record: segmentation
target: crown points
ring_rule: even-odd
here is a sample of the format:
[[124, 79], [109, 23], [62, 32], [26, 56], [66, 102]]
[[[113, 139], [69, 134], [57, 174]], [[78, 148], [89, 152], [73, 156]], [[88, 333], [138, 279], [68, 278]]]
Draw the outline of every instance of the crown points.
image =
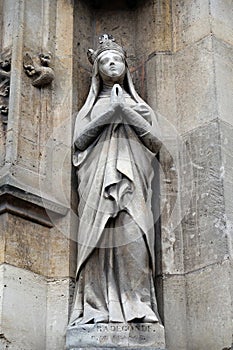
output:
[[124, 49], [119, 45], [115, 42], [115, 38], [110, 34], [102, 34], [99, 38], [99, 44], [97, 49], [95, 52], [93, 49], [89, 49], [87, 53], [88, 58], [91, 63], [92, 64], [93, 64], [100, 54], [105, 51], [109, 50], [113, 50], [117, 51], [122, 55], [125, 57], [126, 57], [126, 53]]
[[110, 41], [115, 42], [115, 38], [110, 34], [104, 34], [100, 36], [99, 39], [99, 43], [102, 44], [108, 42], [106, 41]]

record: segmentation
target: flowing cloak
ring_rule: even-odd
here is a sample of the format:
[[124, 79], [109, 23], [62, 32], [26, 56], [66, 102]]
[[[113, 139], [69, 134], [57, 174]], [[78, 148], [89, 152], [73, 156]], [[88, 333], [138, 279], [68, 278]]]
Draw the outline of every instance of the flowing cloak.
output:
[[[79, 218], [77, 279], [81, 270], [88, 258], [96, 247], [105, 247], [105, 242], [102, 236], [109, 220], [115, 218], [120, 212], [125, 211], [129, 214], [132, 220], [128, 230], [128, 237], [122, 241], [121, 236], [115, 238], [114, 245], [124, 245], [137, 239], [138, 232], [140, 231], [144, 237], [153, 270], [155, 266], [154, 237], [154, 229], [153, 216], [151, 208], [151, 183], [153, 175], [153, 169], [151, 164], [154, 154], [147, 148], [144, 145], [135, 132], [132, 126], [124, 123], [120, 115], [118, 120], [111, 124], [106, 125], [104, 129], [95, 141], [85, 151], [75, 151], [73, 163], [77, 168], [79, 201], [78, 214]], [[89, 122], [108, 109], [110, 101], [109, 97], [102, 98], [98, 99], [87, 115], [82, 116], [78, 114], [76, 122], [76, 128], [84, 128]], [[158, 126], [156, 118], [152, 110], [148, 107], [151, 112], [151, 119], [152, 129], [158, 130]], [[135, 106], [137, 102], [127, 94], [125, 98], [126, 103], [131, 106]], [[141, 230], [136, 230], [131, 229], [135, 225]]]

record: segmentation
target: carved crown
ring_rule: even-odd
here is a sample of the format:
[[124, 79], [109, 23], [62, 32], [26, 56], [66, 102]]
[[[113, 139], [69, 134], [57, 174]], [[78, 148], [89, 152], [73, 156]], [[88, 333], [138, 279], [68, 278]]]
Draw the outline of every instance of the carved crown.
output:
[[115, 42], [115, 38], [112, 35], [108, 34], [104, 34], [99, 37], [99, 44], [97, 49], [95, 52], [93, 49], [89, 49], [87, 52], [87, 54], [89, 61], [93, 64], [99, 55], [103, 52], [109, 50], [113, 50], [117, 51], [123, 55], [126, 59], [126, 51], [119, 45]]

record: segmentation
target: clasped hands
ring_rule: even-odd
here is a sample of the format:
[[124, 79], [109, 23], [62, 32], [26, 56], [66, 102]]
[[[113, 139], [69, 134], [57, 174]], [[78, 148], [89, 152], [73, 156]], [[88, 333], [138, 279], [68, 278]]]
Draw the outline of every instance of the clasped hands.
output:
[[112, 116], [118, 118], [116, 119], [120, 118], [120, 120], [126, 119], [126, 121], [130, 123], [134, 121], [132, 120], [131, 119], [131, 113], [129, 113], [133, 111], [135, 112], [145, 120], [151, 124], [151, 114], [149, 110], [145, 104], [141, 103], [137, 103], [136, 102], [134, 106], [128, 106], [126, 102], [124, 96], [123, 90], [119, 84], [114, 84], [114, 85], [111, 92], [110, 103], [110, 109], [112, 112]]

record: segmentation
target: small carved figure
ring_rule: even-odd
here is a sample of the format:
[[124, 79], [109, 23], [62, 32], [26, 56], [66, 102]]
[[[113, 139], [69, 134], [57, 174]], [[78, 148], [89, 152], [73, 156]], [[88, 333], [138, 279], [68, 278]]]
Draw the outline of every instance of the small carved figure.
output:
[[10, 83], [9, 79], [5, 79], [1, 82], [0, 83], [0, 96], [5, 97], [9, 97], [10, 87]]
[[[0, 67], [2, 71], [6, 72], [10, 72], [11, 68], [11, 59], [3, 59], [5, 60], [1, 60], [0, 63]], [[5, 74], [4, 72], [3, 74]], [[9, 77], [9, 74], [8, 75]]]
[[69, 326], [74, 327], [79, 324], [116, 322], [120, 323], [133, 322], [159, 322], [154, 284], [155, 264], [155, 256], [154, 245], [155, 240], [153, 216], [151, 206], [151, 184], [153, 173], [152, 162], [161, 145], [157, 120], [153, 111], [139, 96], [134, 88], [126, 61], [126, 54], [122, 47], [115, 43], [113, 37], [106, 34], [101, 37], [98, 49], [88, 51], [88, 57], [93, 66], [92, 84], [86, 102], [77, 115], [74, 134], [74, 143], [75, 151], [73, 163], [77, 169], [79, 185], [79, 203], [78, 258], [76, 290], [75, 298]]
[[4, 105], [0, 105], [0, 110], [1, 114], [6, 115], [8, 115], [8, 106]]
[[7, 124], [8, 106], [8, 100], [10, 92], [10, 85], [11, 63], [11, 59], [10, 57], [11, 53], [9, 49], [7, 49], [3, 52], [1, 56], [0, 65], [0, 113], [2, 114], [2, 118], [1, 119], [3, 124]]
[[23, 62], [25, 72], [29, 77], [33, 77], [32, 85], [39, 88], [43, 87], [50, 84], [54, 79], [54, 73], [53, 69], [49, 67], [49, 66], [51, 59], [51, 55], [50, 53], [46, 54], [41, 54], [38, 56], [39, 62], [38, 64], [36, 59], [33, 60], [31, 56], [27, 53], [26, 53], [24, 57], [24, 64]]

